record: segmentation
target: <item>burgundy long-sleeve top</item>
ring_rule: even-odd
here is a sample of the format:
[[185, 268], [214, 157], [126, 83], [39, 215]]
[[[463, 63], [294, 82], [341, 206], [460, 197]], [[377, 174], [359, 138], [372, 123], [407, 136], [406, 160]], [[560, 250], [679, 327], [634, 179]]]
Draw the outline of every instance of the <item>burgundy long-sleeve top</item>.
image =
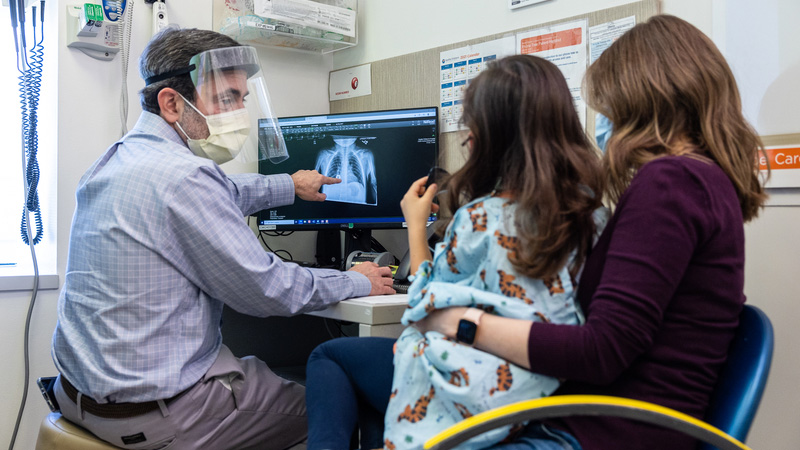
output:
[[[529, 355], [532, 371], [567, 379], [556, 394], [584, 394], [617, 396], [653, 402], [702, 419], [721, 366], [724, 362], [744, 301], [744, 235], [742, 214], [735, 190], [730, 180], [716, 164], [686, 156], [660, 158], [642, 166], [618, 202], [615, 212], [586, 262], [579, 285], [578, 298], [587, 318], [583, 326], [533, 323], [529, 337]], [[611, 418], [571, 417], [548, 422], [553, 426], [571, 432], [586, 450], [635, 449], [660, 450], [694, 449], [697, 441], [684, 435], [640, 422]]]

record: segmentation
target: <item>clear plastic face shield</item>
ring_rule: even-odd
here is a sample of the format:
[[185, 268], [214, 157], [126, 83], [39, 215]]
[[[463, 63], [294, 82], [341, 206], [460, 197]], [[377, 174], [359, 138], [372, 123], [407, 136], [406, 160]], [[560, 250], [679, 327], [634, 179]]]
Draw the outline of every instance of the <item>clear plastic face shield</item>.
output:
[[195, 106], [206, 119], [210, 135], [207, 139], [190, 140], [190, 147], [196, 153], [222, 163], [232, 159], [245, 163], [268, 160], [276, 165], [289, 157], [283, 137], [272, 109], [266, 83], [255, 48], [247, 46], [236, 46], [205, 51], [191, 58], [189, 73], [196, 89]]

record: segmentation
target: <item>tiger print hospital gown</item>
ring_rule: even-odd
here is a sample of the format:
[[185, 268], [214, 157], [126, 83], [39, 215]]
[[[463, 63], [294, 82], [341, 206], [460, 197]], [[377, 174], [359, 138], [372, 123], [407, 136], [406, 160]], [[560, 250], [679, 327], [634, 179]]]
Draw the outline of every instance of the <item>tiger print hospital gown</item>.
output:
[[[519, 244], [514, 223], [515, 203], [505, 198], [489, 196], [475, 200], [457, 210], [442, 242], [437, 245], [432, 261], [425, 261], [418, 270], [409, 289], [409, 306], [402, 318], [403, 324], [408, 325], [420, 320], [433, 310], [453, 306], [469, 306], [482, 309], [488, 314], [538, 321], [576, 325], [583, 323], [583, 316], [575, 300], [576, 280], [571, 279], [566, 265], [552, 280], [532, 279], [518, 273], [509, 261]], [[452, 424], [489, 409], [524, 400], [550, 395], [560, 385], [557, 379], [528, 371], [500, 358], [450, 339], [435, 331], [423, 334], [413, 327], [407, 327], [396, 343], [392, 391], [385, 418], [384, 444], [386, 449], [421, 449], [425, 441]], [[515, 431], [509, 426], [475, 437], [458, 448], [471, 449], [484, 448], [499, 442]], [[595, 215], [600, 235], [607, 213], [600, 209]]]

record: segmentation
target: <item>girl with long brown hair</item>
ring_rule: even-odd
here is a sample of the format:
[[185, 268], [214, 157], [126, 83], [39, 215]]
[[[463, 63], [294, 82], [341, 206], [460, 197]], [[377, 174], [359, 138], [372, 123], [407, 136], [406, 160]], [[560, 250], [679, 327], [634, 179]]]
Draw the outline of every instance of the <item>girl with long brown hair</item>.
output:
[[[602, 180], [599, 155], [586, 138], [564, 76], [554, 64], [535, 56], [519, 55], [498, 60], [472, 81], [465, 94], [462, 121], [470, 133], [465, 141], [469, 151], [466, 164], [444, 183], [447, 231], [432, 255], [427, 245], [426, 227], [437, 185], [425, 189], [426, 177], [414, 182], [401, 203], [408, 229], [410, 264], [417, 277], [409, 289], [409, 307], [402, 318], [404, 324], [412, 324], [436, 309], [465, 306], [467, 325], [477, 326], [481, 316], [500, 316], [551, 323], [580, 325], [582, 314], [574, 301], [576, 282], [585, 258], [607, 216], [601, 206]], [[381, 387], [378, 405], [371, 405], [387, 417], [382, 441], [379, 430], [368, 434], [377, 441], [362, 440], [362, 447], [420, 448], [424, 441], [455, 422], [490, 408], [552, 393], [560, 384], [556, 378], [537, 374], [485, 351], [470, 347], [474, 336], [465, 331], [449, 338], [437, 332], [424, 334], [409, 326], [397, 340], [393, 376], [390, 364], [386, 375], [371, 371], [367, 385]], [[317, 448], [344, 448], [349, 441], [356, 415], [346, 399], [332, 398], [330, 392], [342, 392], [331, 371], [350, 372], [352, 361], [338, 357], [364, 354], [352, 349], [375, 343], [369, 354], [391, 353], [392, 339], [343, 339], [324, 344], [311, 356], [308, 368], [309, 447]], [[511, 426], [485, 434], [469, 443], [470, 448], [483, 448], [507, 438]], [[353, 379], [344, 381], [360, 390], [368, 390], [363, 382]], [[333, 422], [325, 410], [335, 406], [341, 413]]]
[[[533, 56], [519, 55], [500, 59], [472, 81], [465, 95], [462, 120], [469, 130], [467, 163], [444, 184], [451, 215], [443, 241], [431, 256], [425, 237], [425, 225], [435, 187], [423, 188], [424, 178], [413, 184], [401, 203], [408, 227], [411, 267], [416, 269], [416, 277], [409, 291], [409, 307], [401, 321], [407, 325], [421, 320], [436, 309], [467, 306], [464, 327], [476, 327], [484, 314], [550, 323], [580, 325], [583, 316], [574, 301], [575, 283], [600, 224], [605, 224], [605, 209], [600, 209], [601, 175], [598, 155], [585, 136], [564, 76], [552, 62]], [[470, 347], [473, 337], [467, 330], [454, 337], [464, 345], [453, 345], [453, 340], [437, 332], [425, 333], [408, 326], [396, 343], [393, 395], [387, 406], [384, 437], [387, 446], [398, 445], [402, 448], [421, 448], [421, 443], [466, 416], [517, 401], [548, 395], [559, 386], [558, 379], [534, 373], [489, 353]], [[471, 440], [464, 448], [484, 448], [508, 437], [511, 426], [491, 431]], [[407, 406], [415, 404], [425, 398], [426, 412], [418, 417], [407, 417]]]

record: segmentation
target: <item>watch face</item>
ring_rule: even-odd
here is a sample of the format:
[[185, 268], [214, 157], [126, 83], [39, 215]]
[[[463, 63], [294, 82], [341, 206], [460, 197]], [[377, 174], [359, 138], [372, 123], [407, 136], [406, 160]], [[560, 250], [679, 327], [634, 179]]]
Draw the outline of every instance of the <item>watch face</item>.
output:
[[470, 345], [474, 342], [475, 337], [477, 329], [477, 325], [473, 322], [465, 319], [461, 319], [459, 323], [456, 337], [458, 341]]

